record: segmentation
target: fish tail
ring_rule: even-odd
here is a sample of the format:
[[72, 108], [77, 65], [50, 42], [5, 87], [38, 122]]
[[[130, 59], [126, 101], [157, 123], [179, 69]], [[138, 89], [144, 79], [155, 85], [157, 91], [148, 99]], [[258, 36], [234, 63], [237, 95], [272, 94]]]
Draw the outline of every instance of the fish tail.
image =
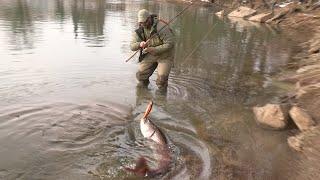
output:
[[163, 174], [164, 173], [168, 171], [170, 167], [171, 159], [171, 157], [169, 156], [164, 156], [166, 157], [162, 157], [159, 161], [159, 165], [158, 168], [154, 169], [148, 169], [147, 175], [148, 177], [152, 177]]
[[134, 168], [124, 167], [125, 169], [126, 170], [140, 176], [144, 176], [148, 174], [149, 170], [150, 171], [148, 166], [147, 163], [146, 159], [144, 157], [140, 157], [136, 162], [136, 164]]
[[124, 167], [125, 170], [134, 173], [135, 175], [142, 176], [153, 177], [161, 174], [168, 170], [169, 164], [167, 161], [166, 163], [160, 162], [160, 167], [155, 169], [150, 169], [147, 163], [147, 161], [144, 157], [140, 157], [136, 162], [136, 164], [134, 168]]

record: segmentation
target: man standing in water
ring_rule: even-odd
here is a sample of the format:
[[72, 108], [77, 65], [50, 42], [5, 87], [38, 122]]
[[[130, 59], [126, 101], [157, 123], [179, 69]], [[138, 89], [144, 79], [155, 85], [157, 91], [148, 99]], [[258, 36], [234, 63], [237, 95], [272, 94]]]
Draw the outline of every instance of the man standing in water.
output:
[[[139, 28], [134, 31], [130, 45], [131, 51], [136, 51], [140, 49], [139, 62], [139, 69], [136, 75], [137, 79], [139, 82], [138, 86], [147, 86], [149, 83], [149, 78], [157, 68], [157, 78], [156, 83], [159, 89], [165, 90], [168, 84], [168, 79], [171, 68], [173, 63], [173, 59], [174, 39], [172, 30], [168, 27], [166, 27], [160, 31], [159, 30], [167, 24], [162, 20], [158, 19], [156, 15], [149, 14], [147, 10], [143, 9], [138, 12], [138, 18]], [[151, 37], [150, 41], [148, 39]]]

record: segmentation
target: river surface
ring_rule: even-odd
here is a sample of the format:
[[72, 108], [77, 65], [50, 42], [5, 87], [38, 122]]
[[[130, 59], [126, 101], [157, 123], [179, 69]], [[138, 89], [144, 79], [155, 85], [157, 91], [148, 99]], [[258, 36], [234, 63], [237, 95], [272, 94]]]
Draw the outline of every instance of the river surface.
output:
[[274, 96], [283, 91], [272, 78], [290, 59], [293, 50], [291, 42], [276, 28], [233, 19], [220, 19], [214, 15], [215, 7], [192, 6], [172, 24], [176, 39], [174, 66], [170, 75], [167, 92], [158, 92], [155, 83], [156, 73], [151, 78], [151, 82], [147, 89], [136, 87], [135, 73], [138, 67], [136, 57], [126, 64], [124, 60], [132, 54], [129, 48], [131, 34], [137, 26], [137, 11], [142, 8], [146, 8], [168, 21], [182, 10], [185, 4], [163, 3], [154, 1], [98, 0], [0, 0], [0, 179], [130, 179], [139, 178], [122, 169], [126, 166], [133, 166], [137, 158], [145, 155], [151, 167], [157, 167], [157, 159], [147, 141], [141, 135], [138, 122], [149, 101], [154, 100], [154, 107], [150, 117], [165, 133], [170, 141], [170, 148], [173, 159], [168, 172], [156, 178], [163, 179], [286, 179], [290, 174], [292, 163], [291, 152], [286, 143], [289, 132], [278, 132], [265, 130], [257, 126], [254, 120], [251, 107], [263, 103], [278, 100]]

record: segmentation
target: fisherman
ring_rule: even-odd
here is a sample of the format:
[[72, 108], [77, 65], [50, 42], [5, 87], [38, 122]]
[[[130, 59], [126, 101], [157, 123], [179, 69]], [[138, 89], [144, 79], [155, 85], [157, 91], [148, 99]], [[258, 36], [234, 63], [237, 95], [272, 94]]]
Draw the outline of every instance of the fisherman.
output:
[[[134, 51], [140, 50], [139, 61], [139, 69], [136, 75], [138, 82], [139, 80], [138, 86], [148, 86], [149, 82], [149, 78], [157, 68], [157, 78], [156, 83], [159, 89], [166, 89], [168, 84], [168, 79], [171, 68], [173, 64], [173, 60], [174, 38], [173, 31], [168, 27], [164, 27], [168, 24], [166, 22], [158, 18], [157, 15], [151, 14], [145, 9], [143, 9], [138, 12], [138, 18], [139, 28], [134, 31], [130, 47], [133, 52]], [[150, 41], [148, 39], [151, 37]], [[162, 27], [164, 28], [161, 30]]]

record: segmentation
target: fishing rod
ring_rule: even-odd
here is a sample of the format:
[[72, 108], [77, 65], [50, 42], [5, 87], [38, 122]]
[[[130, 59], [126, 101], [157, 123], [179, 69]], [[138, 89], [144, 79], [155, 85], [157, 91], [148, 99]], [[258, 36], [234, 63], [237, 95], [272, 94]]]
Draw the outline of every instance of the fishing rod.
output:
[[[180, 12], [161, 28], [159, 29], [158, 33], [169, 26], [170, 22], [171, 23], [179, 16], [185, 11], [192, 5], [193, 5], [193, 2], [192, 2]], [[131, 57], [133, 57], [138, 53], [140, 49], [139, 49], [133, 53], [125, 62], [127, 62], [133, 58]], [[147, 39], [146, 44], [150, 41], [150, 39], [154, 38], [157, 34], [156, 32], [155, 34], [154, 34], [150, 37]]]

